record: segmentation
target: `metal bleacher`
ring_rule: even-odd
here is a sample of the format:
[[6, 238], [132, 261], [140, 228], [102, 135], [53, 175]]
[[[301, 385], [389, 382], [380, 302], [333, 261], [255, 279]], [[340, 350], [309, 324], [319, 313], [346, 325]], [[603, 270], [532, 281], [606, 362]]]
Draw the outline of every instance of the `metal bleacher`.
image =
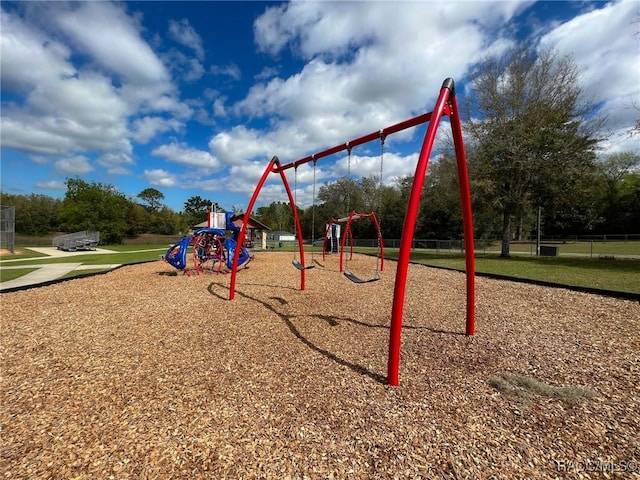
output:
[[96, 250], [100, 237], [99, 232], [94, 232], [83, 231], [62, 235], [54, 237], [52, 241], [54, 246], [61, 250], [72, 252], [79, 250]]

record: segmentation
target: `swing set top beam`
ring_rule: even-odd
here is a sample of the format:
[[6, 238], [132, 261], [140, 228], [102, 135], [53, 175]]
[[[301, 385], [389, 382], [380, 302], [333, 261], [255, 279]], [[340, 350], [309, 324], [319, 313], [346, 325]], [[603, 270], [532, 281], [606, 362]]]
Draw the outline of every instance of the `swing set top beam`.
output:
[[322, 158], [356, 146], [364, 144], [379, 138], [384, 138], [389, 135], [430, 121], [433, 112], [429, 112], [382, 129], [378, 131], [370, 133], [346, 142], [286, 164], [281, 164], [275, 167], [273, 171], [278, 172], [297, 167], [310, 162], [314, 162]]
[[354, 213], [353, 215], [337, 219], [331, 219], [334, 221], [329, 223], [343, 223], [348, 221], [349, 220], [355, 220], [363, 218], [368, 218], [374, 216], [374, 215], [373, 211], [372, 213]]

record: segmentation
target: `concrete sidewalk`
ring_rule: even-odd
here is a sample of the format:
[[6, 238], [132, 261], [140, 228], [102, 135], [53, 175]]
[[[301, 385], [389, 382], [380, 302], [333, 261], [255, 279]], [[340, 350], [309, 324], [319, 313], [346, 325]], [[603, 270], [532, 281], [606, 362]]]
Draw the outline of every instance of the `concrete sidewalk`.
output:
[[95, 254], [107, 254], [118, 253], [117, 251], [99, 248], [97, 248], [94, 250], [88, 250], [71, 252], [60, 250], [56, 247], [29, 247], [26, 249], [49, 256], [54, 257], [68, 257], [80, 255]]
[[120, 264], [86, 265], [79, 263], [59, 263], [57, 264], [43, 264], [24, 266], [3, 266], [2, 269], [36, 269], [36, 270], [13, 280], [0, 283], [0, 291], [4, 290], [36, 285], [56, 280], [75, 270], [109, 270], [120, 266]]
[[[120, 264], [84, 265], [78, 262], [43, 264], [12, 266], [6, 264], [10, 262], [24, 262], [27, 259], [5, 260], [0, 268], [4, 270], [15, 269], [36, 269], [16, 279], [0, 283], [0, 291], [16, 289], [32, 286], [57, 280], [69, 273], [76, 270], [109, 270], [120, 266]], [[118, 253], [113, 251], [104, 249], [97, 249], [93, 251], [66, 252], [53, 247], [31, 247], [27, 249], [49, 256], [57, 258], [64, 257], [72, 257], [77, 255]]]

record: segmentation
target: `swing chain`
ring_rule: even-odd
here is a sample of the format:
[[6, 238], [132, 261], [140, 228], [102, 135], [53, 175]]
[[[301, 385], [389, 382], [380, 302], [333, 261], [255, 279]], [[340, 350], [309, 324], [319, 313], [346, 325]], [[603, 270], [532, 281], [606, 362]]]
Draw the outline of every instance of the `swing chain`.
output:
[[294, 165], [294, 202], [297, 206], [297, 173], [298, 165]]
[[[294, 200], [295, 208], [297, 208], [297, 175], [298, 165], [294, 165]], [[301, 233], [299, 232], [295, 232], [295, 235], [299, 235]], [[294, 223], [294, 232], [295, 230], [295, 221]], [[294, 253], [294, 257], [295, 259], [295, 255]]]
[[384, 147], [386, 136], [384, 129], [380, 129], [380, 142], [381, 146], [380, 161], [380, 170], [379, 189], [378, 210], [381, 210], [382, 204], [382, 198], [383, 176], [383, 167], [384, 151]]
[[[350, 181], [351, 177], [351, 164], [352, 148], [349, 141], [348, 140], [345, 144], [347, 149], [348, 155], [348, 162], [347, 177]], [[345, 213], [349, 214], [350, 210], [351, 190], [350, 192], [350, 188], [347, 193], [347, 212]]]
[[[315, 158], [315, 154], [312, 154], [311, 157], [313, 161], [313, 178], [312, 201], [312, 247], [315, 240], [315, 217], [316, 195], [316, 169], [317, 159]], [[313, 249], [312, 251], [312, 258], [313, 256]]]

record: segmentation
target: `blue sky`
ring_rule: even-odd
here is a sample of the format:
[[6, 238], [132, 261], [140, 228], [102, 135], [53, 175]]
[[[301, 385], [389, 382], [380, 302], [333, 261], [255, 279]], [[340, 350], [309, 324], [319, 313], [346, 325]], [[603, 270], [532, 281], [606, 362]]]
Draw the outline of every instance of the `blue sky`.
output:
[[[631, 106], [640, 103], [640, 1], [583, 2], [467, 1], [244, 2], [2, 2], [0, 33], [1, 121], [1, 189], [8, 193], [65, 196], [65, 178], [76, 177], [111, 185], [131, 198], [150, 186], [164, 193], [166, 206], [181, 212], [185, 201], [194, 194], [216, 202], [226, 209], [244, 209], [269, 159], [275, 154], [285, 163], [431, 110], [444, 78], [454, 77], [462, 107], [466, 80], [471, 69], [485, 54], [502, 52], [521, 39], [528, 41], [533, 49], [551, 47], [573, 57], [580, 70], [581, 85], [607, 116], [608, 141], [602, 144], [602, 155], [618, 151], [640, 151], [640, 139], [628, 133], [640, 113]], [[413, 173], [425, 128], [419, 128], [390, 137], [385, 144], [384, 181], [390, 184], [396, 177]], [[379, 145], [371, 144], [353, 150], [351, 170], [354, 179], [379, 173]], [[319, 160], [316, 173], [319, 184], [337, 179], [348, 172], [344, 154]], [[302, 207], [312, 204], [311, 166], [299, 168], [297, 200]], [[262, 191], [258, 205], [287, 200], [280, 181], [274, 174]]]

